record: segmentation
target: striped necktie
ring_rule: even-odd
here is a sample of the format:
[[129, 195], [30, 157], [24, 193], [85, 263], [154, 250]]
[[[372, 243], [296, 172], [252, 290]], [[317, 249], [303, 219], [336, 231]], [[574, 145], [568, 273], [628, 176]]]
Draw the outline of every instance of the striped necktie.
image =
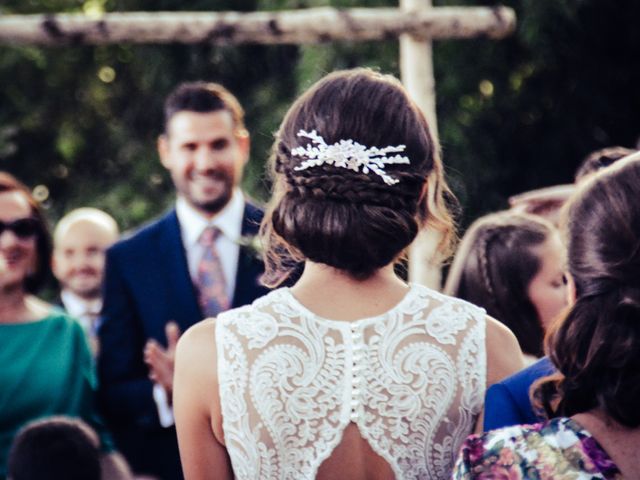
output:
[[199, 294], [199, 303], [203, 314], [207, 317], [214, 316], [230, 307], [230, 302], [226, 291], [227, 285], [222, 266], [215, 244], [215, 242], [221, 232], [217, 227], [209, 226], [204, 230], [197, 242], [204, 247], [204, 252], [198, 265], [197, 274], [197, 286]]

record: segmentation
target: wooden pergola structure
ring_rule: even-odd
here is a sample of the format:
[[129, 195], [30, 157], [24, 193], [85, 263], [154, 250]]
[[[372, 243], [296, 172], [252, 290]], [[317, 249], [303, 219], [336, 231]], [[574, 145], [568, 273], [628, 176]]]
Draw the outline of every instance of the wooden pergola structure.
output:
[[[437, 138], [437, 124], [435, 110], [435, 87], [432, 58], [432, 40], [470, 38], [483, 36], [495, 39], [503, 38], [513, 32], [516, 22], [514, 10], [504, 7], [433, 7], [430, 0], [400, 0], [399, 8], [370, 8], [338, 9], [329, 7], [267, 12], [149, 12], [107, 13], [99, 15], [71, 14], [41, 15], [0, 15], [0, 44], [25, 44], [46, 46], [111, 44], [118, 43], [208, 43], [223, 45], [249, 43], [272, 44], [305, 44], [338, 41], [366, 41], [400, 38], [401, 79], [409, 92], [425, 114]], [[435, 245], [439, 242], [431, 232], [422, 232], [411, 249], [409, 269], [411, 280], [438, 288], [440, 280], [439, 262], [435, 254]]]

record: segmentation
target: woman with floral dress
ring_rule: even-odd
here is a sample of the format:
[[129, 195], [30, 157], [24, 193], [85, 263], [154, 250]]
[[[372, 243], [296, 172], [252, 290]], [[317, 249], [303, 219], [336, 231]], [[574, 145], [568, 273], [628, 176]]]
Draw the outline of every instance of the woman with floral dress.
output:
[[640, 210], [637, 203], [640, 195], [640, 156], [634, 155], [604, 170], [581, 187], [569, 204], [567, 228], [568, 246], [569, 295], [572, 305], [564, 320], [555, 326], [546, 341], [550, 357], [559, 374], [543, 379], [535, 388], [535, 398], [552, 420], [541, 424], [509, 427], [469, 437], [464, 444], [454, 471], [453, 479], [487, 479], [491, 478], [520, 479], [609, 479], [638, 478], [640, 470], [640, 269]]

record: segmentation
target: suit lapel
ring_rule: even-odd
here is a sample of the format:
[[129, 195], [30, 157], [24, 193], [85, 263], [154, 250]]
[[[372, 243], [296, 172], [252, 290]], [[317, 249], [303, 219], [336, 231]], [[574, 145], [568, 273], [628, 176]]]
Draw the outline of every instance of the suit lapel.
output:
[[197, 299], [195, 291], [189, 272], [184, 245], [183, 245], [177, 216], [175, 210], [168, 214], [163, 221], [160, 237], [160, 245], [161, 255], [159, 260], [166, 268], [162, 281], [167, 281], [168, 293], [167, 300], [172, 303], [166, 307], [173, 315], [172, 319], [178, 323], [182, 331], [203, 318]]
[[[256, 252], [244, 245], [240, 247], [235, 288], [232, 304], [232, 309], [249, 303], [259, 296], [267, 292], [265, 288], [260, 286], [257, 281], [259, 277], [263, 272], [263, 265]], [[246, 202], [242, 222], [241, 235], [245, 238], [249, 238], [258, 234], [262, 213], [260, 210]]]

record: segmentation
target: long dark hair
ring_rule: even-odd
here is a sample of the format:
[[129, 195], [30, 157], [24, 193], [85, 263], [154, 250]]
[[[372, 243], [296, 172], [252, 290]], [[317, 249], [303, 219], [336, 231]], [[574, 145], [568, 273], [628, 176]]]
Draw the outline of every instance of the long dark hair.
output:
[[547, 338], [547, 352], [560, 374], [543, 380], [537, 387], [536, 395], [549, 416], [562, 415], [569, 416], [596, 408], [602, 409], [606, 415], [623, 425], [631, 428], [640, 426], [640, 211], [638, 203], [640, 196], [640, 159], [628, 161], [623, 160], [601, 171], [581, 188], [568, 206], [568, 269], [575, 285], [576, 300], [563, 322], [557, 324]]
[[[422, 226], [429, 224], [443, 233], [443, 247], [453, 236], [452, 220], [444, 200], [453, 198], [445, 182], [436, 144], [431, 135], [425, 118], [397, 79], [364, 68], [331, 73], [314, 85], [294, 103], [286, 115], [276, 136], [271, 159], [271, 172], [274, 178], [274, 194], [261, 229], [267, 247], [265, 284], [275, 287], [288, 277], [296, 263], [307, 259], [343, 270], [355, 278], [364, 279], [380, 268], [395, 260], [413, 240]], [[403, 154], [410, 159], [410, 164], [387, 166], [387, 173], [400, 181], [394, 185], [387, 185], [379, 176], [326, 165], [296, 171], [303, 159], [292, 155], [292, 148], [308, 146], [309, 140], [298, 136], [299, 130], [316, 131], [329, 144], [351, 140], [367, 147], [407, 146]]]
[[45, 217], [40, 206], [26, 186], [9, 174], [5, 172], [0, 172], [0, 193], [17, 191], [22, 193], [27, 200], [31, 209], [31, 216], [37, 221], [38, 229], [36, 236], [36, 255], [37, 255], [35, 271], [26, 277], [24, 286], [26, 291], [30, 293], [37, 293], [44, 284], [51, 276], [50, 267], [52, 248], [52, 243], [51, 238]]
[[516, 336], [523, 352], [536, 356], [542, 356], [543, 348], [544, 330], [535, 307], [529, 297], [528, 288], [532, 280], [541, 268], [541, 258], [532, 250], [547, 240], [555, 231], [553, 225], [542, 218], [526, 214], [505, 211], [485, 216], [477, 220], [469, 227], [462, 240], [450, 269], [444, 289], [445, 293], [468, 301], [486, 309], [488, 314], [508, 326]]

